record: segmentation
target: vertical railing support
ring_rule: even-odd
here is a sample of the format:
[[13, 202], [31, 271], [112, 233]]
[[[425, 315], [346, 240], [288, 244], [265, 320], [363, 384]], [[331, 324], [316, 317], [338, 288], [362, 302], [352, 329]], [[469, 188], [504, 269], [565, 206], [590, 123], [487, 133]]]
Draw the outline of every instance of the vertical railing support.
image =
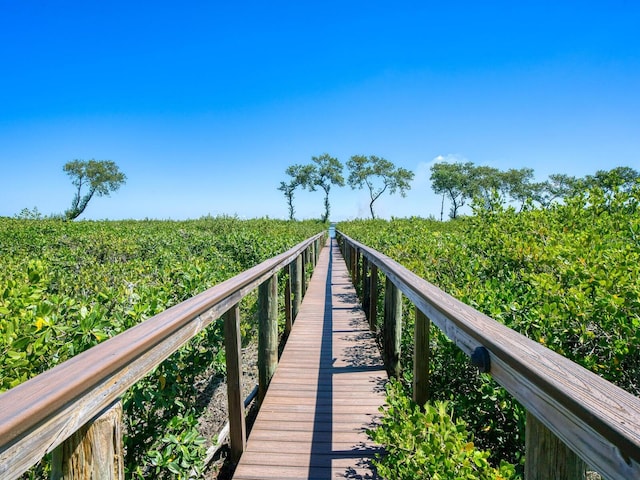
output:
[[263, 400], [272, 377], [276, 370], [278, 359], [278, 333], [277, 328], [278, 324], [277, 319], [278, 312], [277, 289], [277, 274], [275, 274], [258, 287], [258, 296], [259, 322], [258, 349], [259, 403]]
[[367, 257], [363, 255], [362, 264], [362, 276], [361, 280], [362, 296], [362, 306], [363, 310], [367, 316], [369, 323], [371, 323], [368, 317], [370, 313], [370, 303], [371, 299], [370, 290], [370, 280], [369, 276], [370, 270], [369, 265], [369, 261]]
[[370, 271], [370, 288], [369, 286], [370, 293], [369, 312], [368, 310], [369, 326], [371, 331], [376, 333], [377, 329], [377, 321], [378, 287], [378, 279], [377, 266], [371, 262]]
[[402, 324], [402, 295], [399, 289], [393, 283], [390, 278], [386, 277], [385, 288], [383, 338], [384, 348], [384, 360], [387, 371], [390, 377], [399, 378], [401, 373], [400, 357]]
[[224, 314], [224, 335], [227, 378], [227, 391], [229, 426], [229, 433], [231, 448], [231, 461], [237, 464], [246, 446], [246, 429], [244, 405], [242, 394], [242, 370], [241, 347], [240, 318], [239, 305], [237, 304]]
[[302, 259], [301, 271], [302, 289], [302, 296], [303, 298], [306, 293], [307, 285], [306, 274], [308, 258], [308, 249], [304, 249], [301, 255]]
[[350, 259], [350, 272], [352, 280], [355, 279], [356, 275], [357, 253], [357, 249], [356, 248], [352, 246], [351, 248]]
[[53, 451], [52, 460], [52, 469], [50, 477], [53, 480], [81, 480], [95, 478], [110, 480], [124, 480], [124, 468], [122, 442], [122, 403], [118, 401], [105, 409], [94, 419], [75, 432]]
[[570, 449], [531, 413], [527, 411], [525, 442], [526, 446], [525, 469], [525, 480], [545, 480], [549, 479], [560, 480], [583, 480], [586, 476], [586, 463]]
[[285, 337], [288, 337], [291, 331], [293, 324], [293, 315], [292, 292], [292, 284], [291, 265], [290, 263], [288, 270], [285, 281], [284, 301], [285, 315]]
[[345, 241], [344, 242], [342, 251], [346, 266], [348, 271], [350, 267], [350, 260], [349, 258], [350, 248], [349, 244]]
[[429, 373], [430, 351], [429, 341], [430, 327], [430, 320], [416, 305], [415, 309], [414, 344], [413, 385], [413, 397], [415, 402], [422, 407], [429, 399]]
[[291, 263], [289, 267], [290, 271], [290, 275], [293, 281], [292, 288], [292, 293], [293, 299], [292, 304], [292, 321], [294, 323], [300, 309], [302, 298], [302, 277], [303, 273], [302, 262], [302, 255], [298, 255], [293, 263]]

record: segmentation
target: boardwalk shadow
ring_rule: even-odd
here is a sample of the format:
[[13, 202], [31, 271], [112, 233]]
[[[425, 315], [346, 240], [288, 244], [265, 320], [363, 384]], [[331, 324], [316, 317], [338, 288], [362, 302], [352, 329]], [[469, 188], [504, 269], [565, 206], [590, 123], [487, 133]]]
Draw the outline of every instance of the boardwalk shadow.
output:
[[333, 305], [333, 310], [347, 310], [353, 312], [351, 313], [359, 314], [363, 313], [360, 306], [359, 301], [355, 293], [336, 293], [333, 297], [337, 298], [340, 303], [347, 306], [339, 306]]
[[[384, 370], [377, 345], [371, 336], [366, 319], [359, 305], [359, 301], [355, 292], [334, 292], [334, 287], [339, 290], [340, 286], [331, 282], [334, 257], [333, 246], [329, 258], [329, 270], [325, 287], [324, 318], [320, 364], [324, 366], [318, 378], [318, 393], [323, 388], [323, 395], [333, 397], [335, 377], [343, 373], [371, 372], [372, 392], [379, 393], [383, 392], [387, 377], [380, 377], [379, 372]], [[326, 402], [322, 411], [316, 410], [309, 474], [309, 478], [313, 476], [317, 467], [334, 471], [332, 478], [339, 478], [367, 480], [379, 479], [371, 460], [376, 453], [381, 452], [380, 448], [362, 442], [354, 445], [348, 450], [334, 450], [332, 442], [322, 441], [327, 432], [326, 417], [333, 418], [335, 408], [331, 402], [327, 412]], [[350, 317], [348, 330], [334, 330], [334, 312], [338, 315], [343, 315], [346, 310]], [[339, 459], [352, 459], [352, 463], [339, 472], [332, 466], [332, 462]], [[374, 413], [367, 424], [362, 424], [361, 433], [376, 426], [380, 416]], [[332, 354], [336, 344], [345, 345], [339, 353], [335, 352], [339, 359], [338, 363]], [[334, 428], [333, 419], [328, 428], [331, 433]], [[322, 398], [317, 397], [318, 405]], [[334, 338], [339, 340], [334, 344]]]

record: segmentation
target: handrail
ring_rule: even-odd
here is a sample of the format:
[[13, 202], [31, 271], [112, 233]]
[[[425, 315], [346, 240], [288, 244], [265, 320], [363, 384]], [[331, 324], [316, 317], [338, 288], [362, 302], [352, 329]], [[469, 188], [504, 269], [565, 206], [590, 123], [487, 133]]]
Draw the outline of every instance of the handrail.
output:
[[481, 346], [490, 353], [490, 375], [566, 445], [591, 466], [608, 478], [623, 479], [640, 478], [640, 399], [540, 344], [499, 323], [447, 294], [385, 255], [337, 231], [337, 236], [341, 243], [357, 252], [380, 271], [461, 349], [470, 356]]
[[321, 232], [287, 251], [233, 277], [157, 315], [39, 375], [7, 391], [0, 395], [0, 478], [16, 478], [115, 401], [130, 387], [214, 320], [220, 317], [260, 284], [291, 263], [310, 247], [316, 245], [327, 232]]

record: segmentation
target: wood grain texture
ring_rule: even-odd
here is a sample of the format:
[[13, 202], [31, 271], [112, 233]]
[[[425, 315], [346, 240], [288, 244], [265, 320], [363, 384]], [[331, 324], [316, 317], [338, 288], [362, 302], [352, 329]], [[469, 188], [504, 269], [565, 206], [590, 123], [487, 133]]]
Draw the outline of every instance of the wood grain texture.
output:
[[239, 460], [246, 446], [246, 429], [244, 401], [242, 397], [242, 359], [239, 304], [237, 304], [224, 314], [225, 356], [227, 375], [227, 396], [229, 423], [229, 430], [232, 462]]
[[46, 372], [0, 395], [0, 479], [15, 479], [118, 398], [131, 386], [212, 322], [217, 319], [256, 287], [293, 261], [317, 239], [326, 237], [323, 232], [299, 244], [293, 248], [201, 293], [82, 353]]
[[429, 373], [430, 351], [429, 339], [430, 337], [430, 320], [416, 307], [415, 312], [414, 337], [415, 347], [414, 345], [413, 379], [413, 399], [418, 405], [423, 406], [429, 399]]
[[640, 478], [640, 399], [543, 346], [510, 329], [452, 297], [388, 257], [336, 231], [346, 248], [360, 248], [369, 261], [379, 269], [437, 326], [469, 356], [477, 346], [484, 346], [489, 352], [491, 359], [491, 375], [555, 435], [592, 467], [607, 478], [625, 480]]
[[95, 419], [77, 431], [56, 448], [52, 456], [52, 465], [51, 480], [90, 480], [94, 479], [115, 480], [124, 480], [124, 463], [122, 443], [122, 404], [118, 401], [103, 412]]
[[383, 340], [383, 356], [385, 365], [389, 376], [400, 378], [402, 367], [400, 361], [402, 329], [402, 295], [400, 290], [393, 283], [388, 276], [385, 282], [384, 305]]
[[527, 413], [526, 426], [526, 450], [525, 479], [530, 480], [546, 480], [550, 478], [557, 480], [585, 480], [587, 467], [585, 463], [553, 434], [531, 413]]
[[234, 479], [303, 478], [376, 478], [369, 462], [380, 447], [371, 443], [365, 429], [373, 427], [380, 417], [379, 407], [385, 402], [384, 386], [387, 378], [377, 346], [369, 331], [366, 318], [358, 303], [347, 269], [334, 240], [331, 249], [322, 250], [306, 295], [248, 440], [247, 446], [234, 475]]
[[261, 403], [266, 393], [269, 384], [278, 364], [278, 285], [276, 273], [271, 277], [258, 287], [258, 369], [259, 385], [258, 402]]

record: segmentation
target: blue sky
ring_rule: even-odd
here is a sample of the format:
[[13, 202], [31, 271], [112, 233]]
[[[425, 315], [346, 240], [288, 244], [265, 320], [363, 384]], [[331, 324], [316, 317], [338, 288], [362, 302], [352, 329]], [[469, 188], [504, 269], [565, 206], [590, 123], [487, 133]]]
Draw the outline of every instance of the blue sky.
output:
[[[61, 167], [72, 159], [108, 159], [116, 162], [129, 179], [113, 196], [93, 199], [82, 218], [196, 218], [209, 214], [286, 218], [286, 201], [277, 188], [288, 165], [310, 162], [312, 156], [327, 152], [345, 162], [353, 154], [378, 155], [417, 173], [407, 198], [384, 196], [375, 205], [381, 216], [439, 215], [440, 201], [430, 190], [429, 167], [435, 160], [468, 161], [501, 169], [531, 167], [540, 181], [553, 172], [580, 176], [621, 165], [640, 169], [640, 1], [435, 2], [342, 2], [220, 2], [0, 0], [0, 216], [13, 216], [26, 206], [47, 214], [65, 211], [71, 201], [74, 189]], [[330, 194], [333, 220], [367, 216], [367, 192], [335, 187]], [[320, 217], [323, 206], [322, 192], [297, 191], [295, 202], [298, 218]]]

